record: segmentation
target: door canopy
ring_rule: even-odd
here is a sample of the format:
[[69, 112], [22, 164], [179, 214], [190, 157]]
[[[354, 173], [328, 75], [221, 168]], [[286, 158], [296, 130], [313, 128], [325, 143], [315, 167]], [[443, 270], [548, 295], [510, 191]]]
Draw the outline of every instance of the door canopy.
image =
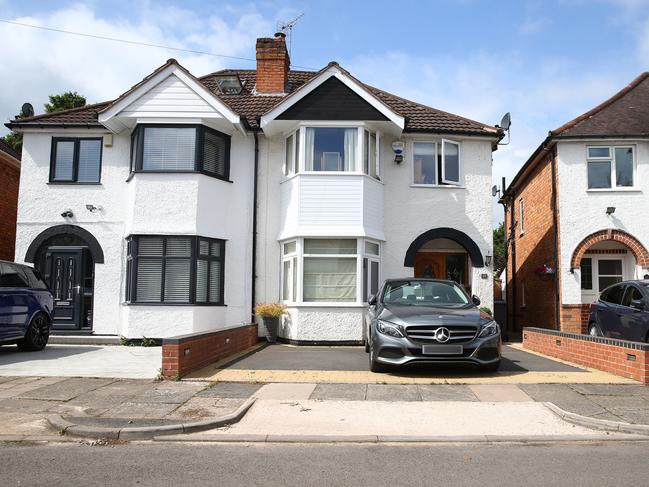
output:
[[404, 264], [405, 267], [413, 267], [415, 256], [418, 250], [427, 242], [434, 239], [444, 238], [454, 241], [464, 247], [470, 256], [473, 267], [484, 267], [484, 262], [482, 254], [477, 244], [465, 233], [455, 229], [449, 228], [436, 228], [425, 232], [418, 236], [410, 245], [406, 253]]
[[100, 263], [104, 263], [104, 256], [103, 251], [99, 243], [91, 233], [80, 227], [73, 225], [58, 225], [49, 228], [40, 233], [32, 242], [27, 250], [24, 261], [34, 263], [38, 251], [45, 242], [53, 237], [61, 235], [73, 235], [85, 241], [91, 254], [95, 264]]
[[645, 268], [649, 268], [649, 253], [645, 247], [632, 235], [621, 230], [613, 229], [606, 229], [594, 233], [586, 237], [578, 244], [573, 253], [571, 261], [571, 272], [580, 266], [581, 259], [589, 248], [594, 244], [607, 241], [613, 241], [618, 242], [627, 247], [634, 256], [637, 264]]

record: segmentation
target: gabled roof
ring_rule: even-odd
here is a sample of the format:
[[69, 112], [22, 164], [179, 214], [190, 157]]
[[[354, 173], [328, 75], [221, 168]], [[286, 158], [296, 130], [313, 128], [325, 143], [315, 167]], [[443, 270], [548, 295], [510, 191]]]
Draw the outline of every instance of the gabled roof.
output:
[[631, 83], [607, 100], [581, 115], [554, 130], [550, 131], [545, 139], [536, 149], [520, 169], [504, 193], [509, 194], [530, 172], [541, 159], [541, 155], [562, 139], [599, 138], [638, 138], [649, 137], [649, 72], [644, 72], [634, 79]]
[[649, 135], [649, 72], [644, 72], [612, 97], [592, 109], [550, 132], [551, 136], [559, 138], [594, 137], [629, 137], [638, 136], [643, 137]]
[[16, 151], [2, 138], [0, 138], [0, 152], [3, 152], [14, 159], [18, 161], [22, 160], [21, 159], [21, 154]]
[[[268, 95], [255, 93], [256, 70], [238, 70], [228, 69], [219, 71], [194, 79], [201, 84], [242, 119], [243, 125], [252, 130], [260, 130], [259, 119], [324, 70], [333, 65], [340, 67], [335, 63], [331, 63], [320, 71], [310, 71], [290, 70], [288, 74], [288, 95]], [[404, 132], [447, 134], [496, 137], [501, 138], [503, 134], [495, 127], [402, 98], [361, 82], [353, 78], [377, 100], [405, 120]], [[10, 128], [19, 128], [53, 126], [72, 127], [102, 127], [97, 115], [108, 110], [170, 65], [175, 60], [170, 60], [115, 100], [50, 114], [39, 115], [23, 119], [15, 119], [5, 125]], [[218, 79], [225, 75], [238, 75], [244, 85], [240, 94], [221, 94], [217, 84]], [[190, 76], [189, 72], [177, 65]]]

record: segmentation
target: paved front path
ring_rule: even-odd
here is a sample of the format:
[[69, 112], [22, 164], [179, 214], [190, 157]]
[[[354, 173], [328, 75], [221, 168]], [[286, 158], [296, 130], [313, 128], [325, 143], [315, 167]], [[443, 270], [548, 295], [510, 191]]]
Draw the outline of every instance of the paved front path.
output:
[[0, 376], [104, 377], [109, 378], [152, 379], [156, 377], [161, 366], [161, 347], [138, 347], [87, 345], [64, 345], [50, 344], [44, 350], [37, 352], [19, 352], [16, 346], [0, 346]]

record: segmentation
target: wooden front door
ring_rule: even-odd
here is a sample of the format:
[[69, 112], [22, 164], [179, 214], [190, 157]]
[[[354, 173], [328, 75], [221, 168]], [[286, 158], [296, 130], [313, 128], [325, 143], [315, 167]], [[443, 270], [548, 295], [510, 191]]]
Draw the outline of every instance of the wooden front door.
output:
[[414, 272], [415, 278], [426, 278], [447, 279], [455, 281], [469, 289], [468, 272], [468, 263], [467, 254], [440, 252], [424, 252], [420, 251], [415, 255]]

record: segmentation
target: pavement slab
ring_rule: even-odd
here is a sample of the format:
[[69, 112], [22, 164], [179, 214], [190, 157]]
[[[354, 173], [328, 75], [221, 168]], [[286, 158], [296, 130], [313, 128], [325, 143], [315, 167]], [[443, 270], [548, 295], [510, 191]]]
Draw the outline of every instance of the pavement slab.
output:
[[416, 385], [401, 385], [403, 386], [388, 384], [368, 384], [367, 388], [366, 401], [421, 401], [422, 399], [419, 389]]
[[237, 383], [227, 382], [222, 383], [220, 382], [199, 392], [197, 396], [201, 397], [230, 398], [248, 398], [258, 391], [264, 384]]
[[32, 399], [56, 401], [67, 401], [80, 395], [109, 384], [115, 380], [113, 379], [83, 378], [71, 378], [60, 381], [22, 393], [18, 397], [25, 399]]
[[242, 398], [224, 398], [202, 397], [194, 397], [180, 406], [167, 416], [167, 418], [177, 418], [185, 421], [190, 420], [195, 421], [224, 416], [227, 414], [235, 412], [243, 403], [246, 399]]
[[615, 407], [622, 408], [636, 408], [649, 410], [649, 399], [639, 396], [613, 396], [593, 395], [588, 397], [591, 401], [599, 405], [608, 410]]
[[24, 413], [41, 413], [47, 411], [51, 408], [55, 407], [61, 403], [54, 401], [48, 401], [28, 399], [10, 398], [6, 399], [0, 400], [0, 412], [12, 412], [16, 411]]
[[649, 386], [637, 385], [601, 384], [571, 384], [570, 387], [581, 394], [588, 395], [615, 396], [642, 396], [649, 397]]
[[114, 408], [108, 410], [101, 415], [101, 417], [111, 418], [162, 419], [178, 407], [178, 404], [174, 403], [147, 402], [125, 402]]
[[318, 400], [365, 400], [367, 392], [367, 384], [318, 384], [309, 399]]
[[58, 377], [26, 377], [2, 384], [3, 388], [0, 389], [0, 399], [20, 396], [36, 389], [66, 380], [66, 378]]
[[164, 382], [160, 383], [153, 388], [148, 389], [137, 395], [132, 397], [129, 402], [142, 403], [156, 403], [181, 404], [187, 401], [197, 393], [206, 387], [205, 383], [195, 382], [186, 382]]
[[423, 401], [478, 401], [477, 397], [474, 393], [468, 386], [458, 385], [452, 385], [439, 384], [435, 385], [417, 385], [420, 394]]
[[254, 394], [259, 399], [297, 400], [304, 399], [308, 399], [314, 391], [316, 384], [292, 383], [275, 383], [265, 385]]
[[649, 408], [639, 408], [617, 407], [611, 407], [607, 410], [614, 415], [620, 418], [622, 421], [634, 424], [649, 424]]
[[498, 385], [500, 384], [486, 385], [481, 384], [479, 385], [473, 385], [469, 386], [472, 391], [480, 401], [487, 402], [500, 402], [509, 401], [519, 402], [534, 401], [528, 395], [517, 386], [512, 384]]
[[565, 410], [586, 416], [591, 416], [604, 413], [605, 409], [598, 404], [592, 401], [586, 396], [575, 391], [571, 386], [564, 384], [523, 384], [519, 386], [529, 397], [536, 401], [551, 402], [557, 406]]

